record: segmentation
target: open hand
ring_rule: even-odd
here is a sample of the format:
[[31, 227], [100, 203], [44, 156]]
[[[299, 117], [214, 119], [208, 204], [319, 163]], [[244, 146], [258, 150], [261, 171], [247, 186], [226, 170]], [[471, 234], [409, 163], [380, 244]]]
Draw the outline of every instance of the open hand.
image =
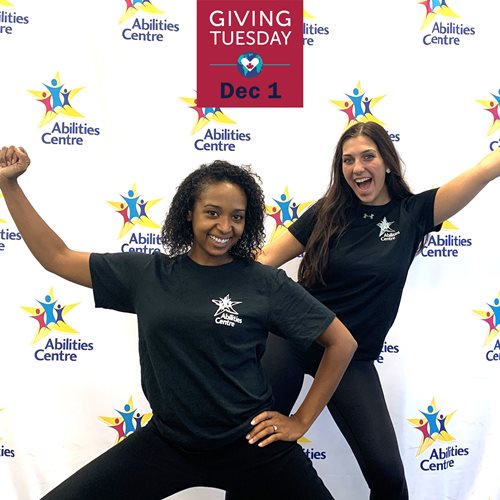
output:
[[259, 448], [277, 441], [297, 441], [307, 430], [303, 424], [293, 415], [288, 417], [276, 411], [265, 411], [254, 417], [251, 423], [254, 427], [246, 436], [247, 441], [251, 444], [258, 443]]

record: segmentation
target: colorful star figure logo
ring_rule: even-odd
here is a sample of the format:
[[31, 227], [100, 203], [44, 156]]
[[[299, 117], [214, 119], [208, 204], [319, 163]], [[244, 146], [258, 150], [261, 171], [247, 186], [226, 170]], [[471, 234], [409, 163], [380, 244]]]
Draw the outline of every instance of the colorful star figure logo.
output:
[[418, 3], [424, 6], [426, 10], [426, 13], [421, 29], [423, 29], [429, 25], [434, 19], [437, 15], [441, 15], [447, 17], [451, 17], [458, 18], [459, 16], [451, 9], [447, 5], [445, 0], [424, 0], [422, 1], [418, 1]]
[[298, 218], [303, 213], [305, 209], [311, 205], [315, 201], [300, 202], [298, 203], [291, 198], [287, 187], [286, 186], [282, 193], [276, 198], [272, 198], [276, 205], [265, 205], [265, 214], [269, 216], [275, 221], [275, 226], [271, 235], [270, 240], [271, 241], [277, 237]]
[[375, 105], [379, 103], [385, 96], [370, 97], [362, 90], [360, 80], [350, 93], [345, 93], [346, 98], [339, 100], [330, 100], [330, 102], [337, 106], [341, 112], [345, 113], [347, 117], [345, 128], [346, 129], [358, 122], [364, 122], [373, 121], [383, 126], [385, 124], [375, 116], [372, 111]]
[[219, 123], [232, 124], [236, 123], [223, 112], [220, 107], [198, 107], [196, 98], [180, 97], [192, 109], [197, 113], [197, 118], [190, 135], [194, 134], [206, 126], [211, 121]]
[[483, 345], [486, 345], [490, 342], [499, 334], [500, 330], [500, 291], [494, 299], [493, 299], [491, 304], [487, 303], [489, 309], [483, 310], [472, 310], [481, 317], [481, 320], [485, 322], [488, 331]]
[[52, 331], [56, 331], [71, 334], [79, 333], [69, 325], [66, 320], [66, 314], [80, 303], [64, 305], [54, 298], [54, 293], [52, 287], [43, 300], [37, 300], [39, 306], [20, 306], [28, 315], [36, 321], [38, 325], [37, 331], [33, 339], [32, 345], [49, 335]]
[[165, 13], [159, 9], [152, 4], [149, 0], [125, 0], [126, 7], [124, 12], [120, 18], [119, 24], [134, 16], [140, 11], [145, 12], [148, 14], [156, 15], [160, 15]]
[[490, 93], [493, 98], [485, 99], [477, 99], [476, 101], [482, 106], [484, 110], [490, 113], [492, 121], [488, 130], [487, 135], [490, 135], [497, 131], [500, 127], [500, 116], [499, 112], [500, 98], [500, 88], [497, 93], [498, 94]]
[[123, 201], [107, 201], [122, 218], [122, 226], [118, 238], [122, 238], [126, 234], [136, 225], [139, 225], [154, 229], [161, 227], [149, 217], [148, 213], [149, 209], [159, 202], [162, 198], [147, 201], [137, 193], [136, 183], [127, 191], [127, 195], [120, 195]]
[[132, 395], [122, 409], [115, 409], [116, 415], [112, 416], [99, 416], [99, 419], [116, 432], [115, 445], [137, 430], [145, 426], [153, 416], [151, 412], [142, 413], [138, 412], [134, 405]]
[[448, 431], [448, 425], [456, 410], [451, 413], [444, 415], [437, 407], [434, 397], [431, 402], [427, 407], [426, 411], [419, 410], [422, 416], [415, 418], [407, 419], [410, 424], [421, 433], [421, 442], [417, 452], [417, 456], [421, 454], [436, 442], [440, 441], [443, 442], [454, 441], [455, 439]]
[[39, 129], [60, 115], [64, 115], [75, 118], [80, 118], [84, 116], [73, 107], [72, 101], [76, 94], [78, 94], [84, 87], [69, 89], [61, 82], [59, 71], [48, 83], [43, 83], [45, 90], [28, 90], [44, 107], [45, 111], [39, 124]]

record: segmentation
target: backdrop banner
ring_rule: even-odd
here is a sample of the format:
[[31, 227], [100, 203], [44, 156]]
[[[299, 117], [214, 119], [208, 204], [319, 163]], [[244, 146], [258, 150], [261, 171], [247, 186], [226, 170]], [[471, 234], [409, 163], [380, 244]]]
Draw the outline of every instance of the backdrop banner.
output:
[[[497, 68], [500, 2], [455, 0], [394, 2], [310, 0], [259, 1], [179, 0], [72, 2], [60, 0], [0, 0], [0, 52], [2, 56], [0, 143], [25, 147], [33, 162], [20, 182], [35, 207], [70, 247], [84, 252], [161, 252], [160, 229], [173, 194], [183, 178], [199, 165], [217, 159], [249, 165], [260, 175], [266, 198], [266, 240], [276, 238], [327, 190], [335, 144], [345, 128], [356, 122], [376, 121], [385, 127], [405, 164], [405, 175], [414, 193], [440, 186], [500, 146], [500, 74]], [[500, 416], [500, 281], [498, 217], [500, 182], [495, 180], [430, 238], [411, 266], [397, 318], [376, 362], [399, 443], [412, 500], [499, 500]], [[152, 414], [140, 384], [136, 316], [94, 308], [92, 292], [46, 272], [32, 257], [0, 196], [0, 499], [36, 500], [89, 461], [147, 423]], [[299, 442], [334, 496], [343, 500], [368, 499], [368, 488], [351, 451], [326, 410]], [[197, 487], [174, 495], [181, 500], [222, 500], [223, 491]], [[295, 279], [301, 257], [283, 267]], [[312, 381], [306, 376], [303, 393]]]

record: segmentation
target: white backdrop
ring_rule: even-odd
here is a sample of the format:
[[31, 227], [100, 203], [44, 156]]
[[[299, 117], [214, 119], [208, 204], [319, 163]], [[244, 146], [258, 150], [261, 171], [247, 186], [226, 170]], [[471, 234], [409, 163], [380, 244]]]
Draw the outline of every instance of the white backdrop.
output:
[[[235, 163], [251, 163], [262, 178], [270, 212], [283, 193], [299, 205], [317, 199], [325, 190], [335, 143], [349, 120], [341, 103], [353, 103], [355, 89], [372, 100], [372, 118], [380, 120], [391, 134], [406, 165], [407, 178], [415, 192], [442, 184], [498, 146], [499, 141], [498, 2], [453, 0], [448, 2], [407, 0], [342, 2], [327, 0], [304, 0], [304, 107], [295, 109], [222, 108], [219, 119], [209, 109], [191, 110], [196, 93], [196, 4], [194, 0], [157, 0], [128, 12], [124, 0], [97, 2], [50, 0], [0, 0], [0, 53], [2, 58], [0, 139], [3, 145], [23, 145], [32, 157], [32, 167], [21, 183], [37, 209], [72, 248], [91, 251], [154, 251], [166, 208], [179, 182], [199, 164], [221, 157]], [[500, 341], [496, 328], [500, 315], [495, 309], [500, 289], [498, 214], [500, 183], [489, 185], [465, 210], [453, 217], [411, 269], [397, 321], [390, 332], [378, 366], [400, 444], [412, 500], [500, 500], [498, 473], [500, 442], [498, 398]], [[44, 271], [28, 252], [0, 198], [0, 499], [32, 500], [41, 496], [78, 468], [114, 444], [119, 434], [109, 426], [123, 423], [122, 413], [129, 402], [136, 414], [150, 411], [140, 387], [135, 317], [93, 308], [91, 291], [66, 282]], [[368, 491], [355, 460], [327, 413], [323, 413], [302, 442], [334, 496], [342, 500], [368, 499]], [[146, 218], [126, 221], [119, 212], [129, 192], [145, 202]], [[179, 499], [221, 499], [222, 492], [201, 488], [176, 494]], [[433, 432], [433, 417], [422, 412], [443, 414], [446, 432]], [[278, 220], [268, 217], [268, 237], [273, 238]], [[230, 140], [230, 131], [242, 132], [246, 140]], [[62, 93], [52, 96], [47, 87], [61, 85]], [[163, 40], [134, 40], [148, 33]], [[234, 144], [234, 151], [221, 151], [220, 145]], [[285, 268], [294, 276], [296, 261]]]

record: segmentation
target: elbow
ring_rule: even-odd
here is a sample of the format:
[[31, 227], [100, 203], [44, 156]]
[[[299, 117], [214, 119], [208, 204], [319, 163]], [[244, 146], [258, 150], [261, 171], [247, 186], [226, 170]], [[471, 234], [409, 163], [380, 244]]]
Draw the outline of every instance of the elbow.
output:
[[59, 252], [52, 250], [51, 252], [47, 252], [43, 254], [35, 255], [35, 257], [38, 261], [41, 266], [47, 271], [52, 273], [57, 274], [57, 270], [60, 264]]
[[344, 351], [349, 359], [351, 359], [356, 351], [358, 347], [358, 343], [357, 342], [350, 332], [350, 331], [347, 330], [346, 334], [343, 339], [344, 345]]
[[352, 354], [353, 356], [358, 347], [358, 343], [357, 342], [351, 334], [350, 345]]
[[56, 249], [46, 254], [37, 259], [44, 269], [49, 272], [56, 275], [61, 276], [64, 274], [64, 270], [68, 265], [67, 257], [70, 252], [65, 245], [60, 248]]
[[351, 353], [351, 357], [357, 349], [358, 348], [358, 344], [356, 340], [349, 329], [342, 323], [341, 324], [341, 328], [342, 334], [341, 338], [344, 342], [346, 347], [346, 350]]
[[51, 261], [44, 262], [40, 261], [40, 263], [45, 270], [51, 273], [59, 276], [60, 274], [60, 272], [58, 266], [56, 265]]
[[344, 352], [350, 357], [352, 357], [356, 351], [358, 347], [358, 343], [350, 333], [349, 331], [349, 334], [344, 337], [343, 340], [344, 348]]
[[330, 344], [323, 345], [327, 348], [331, 350], [331, 352], [336, 352], [340, 354], [344, 359], [349, 360], [352, 358], [358, 347], [358, 343], [357, 342], [350, 332], [346, 329], [341, 337], [336, 339]]

